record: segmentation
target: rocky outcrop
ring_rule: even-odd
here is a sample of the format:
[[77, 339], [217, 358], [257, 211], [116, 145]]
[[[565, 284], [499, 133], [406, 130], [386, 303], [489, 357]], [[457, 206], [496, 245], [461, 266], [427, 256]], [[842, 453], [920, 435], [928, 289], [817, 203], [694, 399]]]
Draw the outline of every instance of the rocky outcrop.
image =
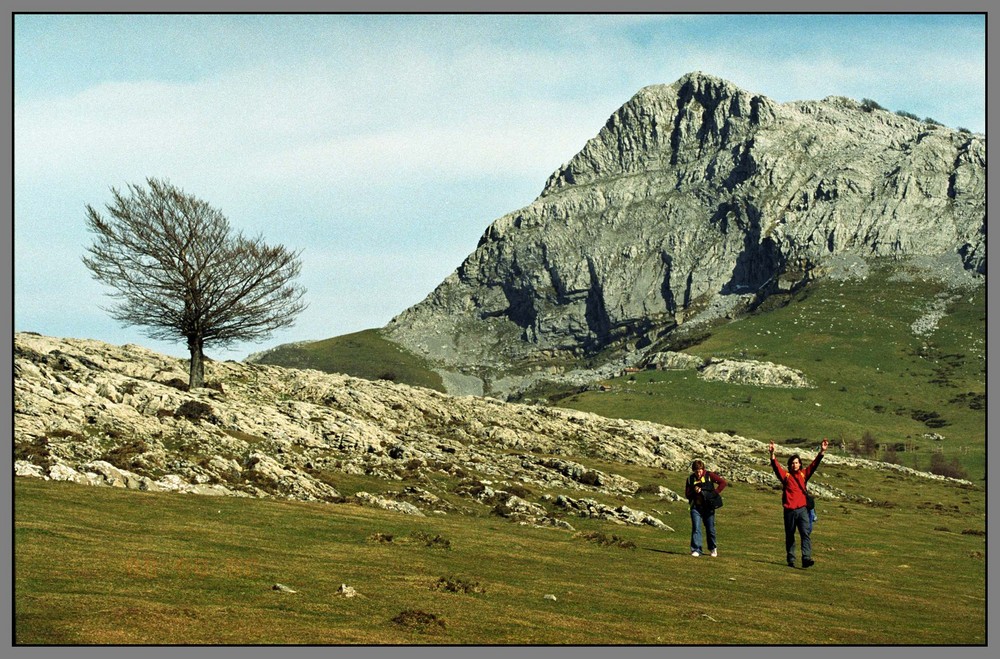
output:
[[574, 499], [561, 494], [555, 500], [555, 505], [573, 512], [576, 516], [606, 520], [618, 524], [627, 524], [639, 526], [644, 525], [649, 525], [659, 529], [673, 531], [675, 530], [657, 518], [641, 511], [633, 510], [627, 506], [612, 507], [590, 499]]
[[808, 388], [812, 386], [800, 371], [781, 365], [768, 362], [733, 360], [712, 360], [700, 370], [700, 377], [707, 380], [765, 387], [794, 388]]
[[685, 353], [672, 351], [664, 351], [652, 354], [647, 361], [647, 367], [654, 368], [660, 370], [697, 370], [705, 365], [705, 361], [703, 358]]
[[[691, 459], [698, 457], [733, 481], [776, 487], [764, 457], [764, 443], [740, 436], [601, 417], [575, 411], [506, 403], [482, 397], [456, 397], [386, 381], [373, 382], [341, 375], [231, 362], [206, 363], [206, 388], [185, 391], [186, 362], [131, 345], [117, 347], [93, 340], [58, 339], [20, 332], [14, 338], [14, 475], [128, 489], [226, 496], [278, 497], [309, 501], [350, 502], [416, 515], [468, 513], [481, 508], [520, 523], [572, 528], [562, 517], [585, 515], [660, 528], [661, 520], [632, 506], [603, 507], [592, 500], [597, 493], [635, 501], [676, 501], [681, 497], [664, 486], [640, 483], [606, 469], [589, 468], [580, 461], [593, 460], [603, 465], [628, 464], [686, 472]], [[384, 485], [377, 491], [342, 492], [337, 483], [357, 474]], [[828, 456], [827, 462], [916, 473], [899, 466]], [[848, 496], [817, 484], [810, 487], [820, 496]], [[556, 500], [547, 491], [581, 493]], [[402, 480], [423, 482], [423, 487], [399, 487]], [[443, 481], [455, 483], [450, 489], [433, 491]], [[463, 507], [447, 501], [456, 497], [468, 504]]]
[[712, 359], [707, 360], [697, 356], [679, 352], [663, 351], [652, 355], [647, 362], [647, 368], [654, 368], [660, 370], [696, 370], [702, 379], [761, 387], [796, 388], [808, 388], [812, 386], [801, 371], [771, 362], [752, 360]]
[[559, 363], [608, 354], [634, 363], [677, 327], [703, 317], [739, 313], [773, 292], [787, 291], [825, 273], [831, 259], [941, 257], [975, 273], [985, 274], [986, 137], [908, 118], [840, 97], [780, 104], [709, 75], [694, 72], [672, 84], [645, 87], [619, 109], [577, 155], [551, 175], [537, 200], [494, 221], [473, 253], [423, 301], [396, 317], [384, 330], [389, 338], [451, 371], [480, 377], [487, 393], [503, 394]]

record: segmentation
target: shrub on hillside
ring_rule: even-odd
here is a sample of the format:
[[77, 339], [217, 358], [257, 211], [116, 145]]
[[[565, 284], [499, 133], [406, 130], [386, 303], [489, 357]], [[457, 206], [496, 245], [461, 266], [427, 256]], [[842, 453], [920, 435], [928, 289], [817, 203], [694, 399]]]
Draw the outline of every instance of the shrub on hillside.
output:
[[15, 460], [24, 460], [38, 466], [47, 467], [51, 466], [54, 462], [49, 449], [49, 442], [47, 437], [37, 437], [29, 442], [19, 442], [14, 445], [14, 456]]
[[895, 445], [887, 445], [883, 451], [882, 457], [882, 461], [887, 463], [894, 464], [900, 464], [898, 454]]
[[180, 405], [174, 413], [174, 416], [178, 418], [185, 418], [192, 421], [205, 420], [210, 421], [215, 418], [214, 411], [210, 405], [200, 401], [187, 401]]
[[636, 549], [636, 545], [633, 541], [624, 539], [616, 535], [609, 536], [599, 531], [592, 531], [590, 532], [582, 532], [578, 533], [574, 536], [597, 544], [601, 546], [613, 546], [625, 549]]
[[942, 418], [938, 412], [915, 409], [911, 411], [911, 418], [922, 423], [931, 428], [939, 428], [950, 424], [949, 422]]
[[863, 98], [861, 102], [861, 109], [867, 112], [872, 112], [875, 110], [887, 110], [884, 107], [872, 99], [867, 98]]
[[222, 394], [225, 393], [223, 385], [221, 381], [215, 380], [210, 381], [206, 381], [202, 387], [212, 389]]
[[967, 473], [959, 464], [957, 458], [953, 458], [949, 461], [945, 458], [943, 454], [935, 452], [931, 456], [931, 462], [930, 471], [934, 474], [951, 478], [960, 479], [967, 479]]
[[862, 435], [861, 440], [861, 448], [865, 456], [872, 456], [876, 453], [878, 446], [875, 437], [871, 431], [866, 430]]
[[532, 494], [531, 490], [518, 483], [512, 483], [504, 487], [509, 494], [525, 499], [529, 498]]
[[669, 345], [669, 349], [676, 352], [679, 352], [697, 345], [712, 337], [710, 332], [703, 332], [676, 339]]
[[84, 435], [76, 431], [65, 429], [54, 429], [46, 434], [46, 439], [56, 439], [69, 438], [75, 440], [83, 440], [85, 439]]
[[120, 469], [130, 470], [143, 466], [140, 456], [144, 453], [150, 450], [149, 446], [142, 438], [133, 438], [115, 447], [104, 455], [104, 460]]
[[433, 548], [438, 548], [448, 550], [452, 550], [451, 541], [438, 534], [432, 535], [422, 531], [415, 531], [410, 534], [412, 539], [423, 544], [428, 547]]
[[985, 409], [985, 393], [968, 392], [959, 395], [949, 401], [949, 403], [959, 405], [966, 406], [970, 409], [977, 410], [981, 410]]
[[169, 386], [185, 392], [189, 391], [188, 382], [180, 378], [175, 377], [163, 383], [167, 386]]
[[485, 593], [485, 589], [481, 586], [479, 582], [471, 582], [458, 577], [440, 577], [430, 588], [434, 590], [442, 590], [447, 592], [464, 593]]

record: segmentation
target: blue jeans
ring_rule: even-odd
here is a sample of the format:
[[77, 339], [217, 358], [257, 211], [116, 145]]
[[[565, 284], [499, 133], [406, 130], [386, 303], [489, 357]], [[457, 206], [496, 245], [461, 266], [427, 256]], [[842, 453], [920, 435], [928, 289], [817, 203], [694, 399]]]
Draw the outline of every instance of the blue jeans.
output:
[[795, 509], [783, 509], [784, 515], [785, 542], [786, 548], [786, 560], [793, 564], [795, 560], [795, 533], [797, 529], [801, 540], [801, 552], [803, 561], [811, 559], [811, 524], [809, 512], [805, 506]]
[[713, 550], [717, 548], [716, 540], [715, 517], [714, 510], [708, 513], [704, 514], [696, 507], [692, 505], [690, 512], [692, 526], [690, 550], [702, 553], [702, 537], [701, 526], [704, 525], [707, 536], [707, 543], [709, 551]]

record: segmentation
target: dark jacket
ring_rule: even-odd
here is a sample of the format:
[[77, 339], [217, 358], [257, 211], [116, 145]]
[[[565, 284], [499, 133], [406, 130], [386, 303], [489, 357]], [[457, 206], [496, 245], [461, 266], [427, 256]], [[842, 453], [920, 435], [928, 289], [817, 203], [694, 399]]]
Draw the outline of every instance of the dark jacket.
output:
[[[691, 505], [700, 509], [704, 507], [704, 501], [701, 493], [695, 491], [695, 484], [702, 484], [702, 490], [713, 490], [717, 493], [721, 493], [728, 484], [726, 480], [717, 474], [713, 472], [706, 470], [703, 476], [699, 481], [694, 473], [689, 475], [685, 487], [685, 495]], [[707, 482], [708, 486], [704, 486]]]

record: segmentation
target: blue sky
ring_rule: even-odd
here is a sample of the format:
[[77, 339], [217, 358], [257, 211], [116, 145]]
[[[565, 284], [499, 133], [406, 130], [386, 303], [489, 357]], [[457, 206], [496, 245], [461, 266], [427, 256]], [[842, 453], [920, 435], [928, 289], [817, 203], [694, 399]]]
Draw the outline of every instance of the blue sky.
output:
[[335, 15], [18, 15], [14, 21], [14, 330], [145, 345], [166, 354], [186, 356], [185, 345], [148, 340], [139, 328], [122, 328], [101, 308], [111, 302], [80, 261], [91, 238], [85, 227], [85, 205], [104, 208], [111, 188], [162, 177], [223, 211], [237, 230], [301, 251], [308, 306], [295, 325], [262, 343], [205, 349], [213, 359], [237, 359], [279, 343], [321, 339], [382, 325], [423, 298], [472, 252], [490, 222], [533, 201], [549, 175], [581, 149], [613, 112], [644, 85], [671, 83], [689, 71], [704, 71], [781, 102], [838, 95], [874, 99], [884, 106], [978, 132], [985, 131], [986, 19], [975, 15]]

